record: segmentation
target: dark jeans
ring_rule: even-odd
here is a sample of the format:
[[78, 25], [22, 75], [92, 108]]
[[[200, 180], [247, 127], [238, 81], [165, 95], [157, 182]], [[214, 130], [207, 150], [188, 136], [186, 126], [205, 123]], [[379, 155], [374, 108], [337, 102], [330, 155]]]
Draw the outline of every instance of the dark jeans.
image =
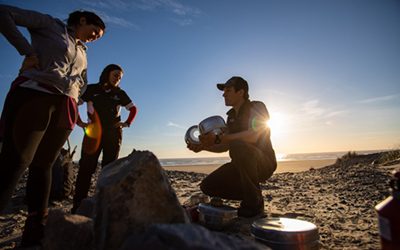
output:
[[242, 200], [242, 206], [254, 207], [261, 203], [262, 196], [259, 183], [264, 181], [271, 177], [276, 168], [276, 161], [274, 156], [272, 160], [265, 156], [261, 150], [254, 146], [240, 141], [234, 141], [229, 146], [229, 154], [231, 158], [231, 162], [225, 164], [210, 174], [201, 182], [200, 187], [203, 192], [210, 196], [233, 200]]
[[8, 94], [1, 118], [4, 119], [4, 138], [2, 150], [0, 156], [0, 212], [4, 209], [9, 201], [20, 178], [24, 171], [29, 167], [29, 175], [26, 190], [27, 198], [28, 212], [43, 212], [47, 210], [49, 196], [51, 183], [51, 168], [58, 155], [61, 148], [66, 141], [72, 130], [60, 126], [61, 115], [64, 114], [60, 109], [64, 108], [65, 96], [48, 94], [22, 87], [19, 87]]
[[[91, 138], [86, 135], [84, 137], [82, 145], [81, 158], [79, 162], [79, 170], [76, 183], [75, 189], [74, 202], [74, 206], [77, 207], [83, 199], [87, 197], [90, 188], [92, 175], [96, 170], [98, 164], [98, 160], [101, 152], [103, 152], [102, 167], [118, 159], [122, 138], [122, 128], [103, 128], [103, 133], [99, 144], [95, 142], [96, 139]], [[97, 147], [93, 150], [93, 146]]]

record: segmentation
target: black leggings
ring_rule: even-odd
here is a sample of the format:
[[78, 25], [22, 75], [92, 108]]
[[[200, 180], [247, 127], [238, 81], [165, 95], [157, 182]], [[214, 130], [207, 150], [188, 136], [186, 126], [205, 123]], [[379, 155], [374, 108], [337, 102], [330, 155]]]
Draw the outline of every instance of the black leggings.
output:
[[51, 168], [60, 150], [66, 141], [72, 130], [66, 127], [59, 127], [60, 116], [64, 114], [61, 110], [65, 96], [49, 94], [22, 87], [19, 87], [10, 92], [4, 105], [2, 117], [5, 121], [5, 129], [3, 145], [0, 157], [0, 212], [6, 207], [21, 176], [29, 166], [29, 174], [26, 191], [27, 198], [28, 212], [42, 212], [47, 209], [51, 183]]
[[229, 153], [232, 161], [223, 165], [219, 168], [207, 176], [201, 183], [200, 188], [205, 194], [226, 199], [237, 200], [241, 200], [243, 205], [254, 206], [262, 199], [261, 189], [260, 188], [259, 183], [265, 181], [272, 175], [276, 168], [276, 161], [268, 159], [258, 148], [250, 144], [238, 141], [235, 141], [229, 144]]
[[[100, 142], [96, 144], [95, 139], [89, 137], [85, 134], [82, 145], [81, 158], [79, 162], [79, 169], [77, 178], [76, 182], [74, 200], [74, 207], [78, 207], [83, 199], [87, 197], [91, 184], [91, 179], [98, 165], [98, 160], [101, 152], [103, 153], [102, 162], [102, 167], [118, 159], [122, 138], [122, 128], [103, 128], [103, 133], [101, 136]], [[93, 151], [93, 146], [95, 148]]]

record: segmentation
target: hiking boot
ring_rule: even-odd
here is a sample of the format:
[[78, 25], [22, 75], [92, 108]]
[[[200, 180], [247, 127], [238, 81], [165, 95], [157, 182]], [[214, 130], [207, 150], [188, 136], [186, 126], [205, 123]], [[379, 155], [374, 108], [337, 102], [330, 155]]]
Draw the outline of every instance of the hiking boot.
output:
[[237, 213], [239, 217], [251, 218], [256, 216], [261, 215], [264, 213], [264, 202], [263, 200], [257, 204], [252, 206], [244, 205], [242, 201], [242, 203], [238, 209]]
[[71, 209], [70, 213], [72, 214], [76, 214], [76, 212], [78, 208], [78, 207], [74, 205]]
[[70, 212], [72, 213], [70, 214], [76, 214], [77, 211], [80, 206], [81, 202], [73, 201], [73, 205]]

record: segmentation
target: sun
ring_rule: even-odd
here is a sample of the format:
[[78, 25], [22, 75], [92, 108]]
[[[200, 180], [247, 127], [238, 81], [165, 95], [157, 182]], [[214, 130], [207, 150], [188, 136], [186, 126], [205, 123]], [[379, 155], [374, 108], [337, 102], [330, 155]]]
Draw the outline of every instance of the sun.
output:
[[270, 128], [272, 137], [279, 137], [287, 133], [288, 132], [290, 123], [289, 122], [288, 116], [283, 113], [279, 112], [271, 112], [269, 121], [266, 121], [266, 125]]

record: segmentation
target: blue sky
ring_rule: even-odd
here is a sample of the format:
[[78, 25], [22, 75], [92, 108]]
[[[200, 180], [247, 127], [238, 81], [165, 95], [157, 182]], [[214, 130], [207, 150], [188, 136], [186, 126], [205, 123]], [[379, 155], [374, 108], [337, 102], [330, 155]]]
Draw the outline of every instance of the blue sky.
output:
[[[221, 92], [216, 89], [215, 83], [225, 81], [234, 75], [240, 75], [249, 81], [251, 99], [264, 101], [271, 113], [272, 141], [278, 154], [337, 151], [389, 149], [400, 148], [400, 2], [385, 0], [329, 0], [301, 1], [294, 0], [210, 1], [153, 0], [149, 1], [107, 0], [100, 1], [78, 0], [62, 1], [26, 0], [4, 1], [0, 2], [49, 14], [65, 20], [69, 13], [78, 9], [93, 10], [105, 19], [107, 30], [103, 38], [88, 45], [88, 77], [90, 83], [96, 83], [103, 67], [110, 63], [118, 63], [126, 70], [121, 84], [140, 111], [131, 127], [124, 130], [121, 157], [129, 154], [133, 149], [153, 151], [159, 158], [218, 156], [210, 153], [195, 154], [186, 149], [183, 137], [187, 128], [212, 115], [224, 116], [229, 107], [225, 107]], [[0, 108], [11, 82], [16, 75], [23, 58], [0, 36]], [[71, 143], [80, 149], [83, 133], [80, 128], [76, 128], [71, 135]], [[80, 112], [85, 118], [86, 107], [80, 106]], [[123, 120], [128, 112], [122, 111]]]

